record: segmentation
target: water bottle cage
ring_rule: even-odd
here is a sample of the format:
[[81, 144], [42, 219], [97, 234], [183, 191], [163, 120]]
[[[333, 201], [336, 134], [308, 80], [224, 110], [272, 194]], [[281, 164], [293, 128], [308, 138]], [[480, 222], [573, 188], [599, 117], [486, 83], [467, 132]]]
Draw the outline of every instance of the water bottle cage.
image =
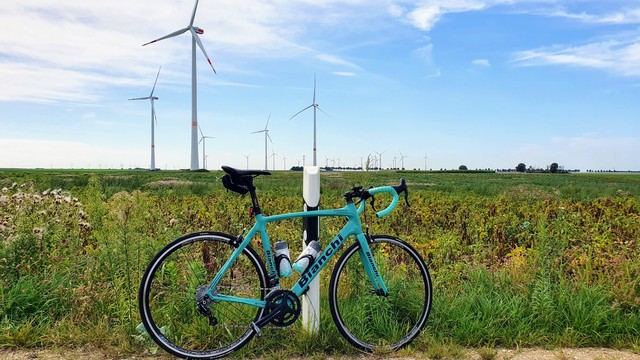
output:
[[303, 274], [307, 272], [311, 267], [314, 262], [315, 258], [314, 256], [310, 254], [307, 254], [300, 257], [296, 260], [296, 263], [306, 258], [309, 260], [308, 264], [306, 268], [302, 273]]
[[280, 266], [280, 264], [283, 259], [287, 259], [285, 260], [290, 261], [289, 257], [288, 256], [284, 254], [279, 254], [281, 255], [276, 256], [275, 260], [276, 266], [279, 270]]

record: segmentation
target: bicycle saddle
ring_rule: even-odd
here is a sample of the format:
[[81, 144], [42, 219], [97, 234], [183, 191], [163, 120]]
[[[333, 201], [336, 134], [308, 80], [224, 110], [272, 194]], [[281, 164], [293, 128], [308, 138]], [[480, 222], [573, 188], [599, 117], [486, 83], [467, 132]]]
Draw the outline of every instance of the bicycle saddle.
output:
[[222, 166], [222, 169], [228, 174], [234, 177], [250, 176], [265, 175], [270, 175], [272, 174], [268, 171], [256, 170], [243, 170], [237, 169], [227, 166]]

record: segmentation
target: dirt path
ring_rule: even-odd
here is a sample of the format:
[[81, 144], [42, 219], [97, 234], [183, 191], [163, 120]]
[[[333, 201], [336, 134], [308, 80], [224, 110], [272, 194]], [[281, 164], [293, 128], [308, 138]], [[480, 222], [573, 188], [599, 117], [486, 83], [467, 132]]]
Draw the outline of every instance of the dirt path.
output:
[[[553, 350], [533, 349], [497, 349], [494, 354], [485, 354], [481, 356], [478, 350], [468, 350], [466, 354], [462, 359], [475, 360], [493, 359], [498, 360], [640, 360], [640, 354], [629, 351], [599, 348], [562, 348]], [[35, 359], [44, 360], [150, 360], [172, 359], [163, 353], [156, 356], [134, 355], [124, 355], [110, 354], [97, 350], [80, 349], [71, 351], [57, 350], [0, 350], [0, 360], [31, 360]], [[424, 360], [431, 359], [425, 354], [415, 354], [409, 357], [405, 356], [396, 357], [362, 356], [358, 358], [363, 360], [388, 358], [400, 360]], [[351, 358], [344, 357], [331, 359], [335, 360], [346, 360]]]

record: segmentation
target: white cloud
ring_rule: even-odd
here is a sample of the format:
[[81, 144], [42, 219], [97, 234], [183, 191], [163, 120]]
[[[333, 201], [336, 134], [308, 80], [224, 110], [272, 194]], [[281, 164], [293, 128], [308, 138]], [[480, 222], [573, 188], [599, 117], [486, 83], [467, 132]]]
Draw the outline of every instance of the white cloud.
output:
[[[386, 7], [389, 15], [400, 19], [421, 30], [428, 32], [447, 14], [484, 10], [488, 8], [503, 5], [510, 6], [511, 10], [520, 13], [551, 17], [563, 17], [590, 23], [607, 24], [640, 24], [640, 7], [625, 6], [621, 9], [605, 13], [571, 12], [566, 10], [562, 5], [566, 4], [575, 6], [575, 2], [556, 0], [429, 0], [411, 1], [397, 0]], [[547, 6], [547, 8], [534, 8], [530, 5]]]
[[[434, 0], [430, 1], [422, 0], [416, 4], [411, 2], [407, 9], [398, 4], [394, 4], [388, 8], [388, 12], [393, 16], [400, 18], [417, 28], [424, 31], [430, 31], [443, 16], [448, 13], [455, 13], [481, 10], [497, 2], [495, 1], [465, 0]], [[505, 1], [496, 1], [499, 3]]]
[[477, 66], [484, 67], [490, 67], [491, 65], [488, 59], [474, 59], [472, 62], [472, 64]]
[[577, 46], [559, 46], [549, 47], [527, 50], [515, 53], [512, 62], [517, 65], [524, 66], [565, 65], [592, 68], [610, 71], [625, 76], [636, 77], [640, 76], [640, 33], [630, 40], [608, 40]]
[[619, 11], [602, 14], [592, 14], [582, 11], [584, 12], [575, 13], [569, 12], [563, 9], [554, 9], [546, 11], [540, 11], [539, 15], [554, 17], [563, 17], [578, 20], [589, 23], [606, 24], [636, 24], [640, 23], [640, 7], [635, 8], [629, 8]]
[[324, 62], [325, 62], [336, 65], [342, 65], [350, 68], [357, 69], [361, 70], [361, 67], [349, 61], [333, 55], [325, 54], [317, 54], [316, 58]]
[[335, 74], [333, 75], [348, 77], [356, 76], [356, 74], [352, 72], [345, 72], [337, 71], [332, 73]]
[[[0, 22], [3, 26], [0, 41], [0, 101], [51, 102], [63, 101], [90, 102], [102, 98], [108, 86], [145, 86], [160, 64], [164, 64], [161, 82], [182, 84], [189, 74], [183, 71], [184, 64], [190, 56], [190, 38], [186, 34], [142, 48], [141, 44], [170, 33], [187, 25], [194, 0], [180, 0], [164, 2], [114, 0], [105, 2], [59, 0], [53, 5], [48, 0], [5, 0], [0, 3]], [[361, 0], [343, 1], [327, 1], [311, 4], [267, 2], [259, 0], [234, 1], [222, 0], [215, 4], [200, 1], [195, 24], [206, 31], [200, 38], [218, 71], [238, 71], [233, 60], [234, 55], [251, 58], [289, 58], [313, 56], [324, 62], [359, 69], [357, 65], [332, 55], [317, 55], [321, 50], [314, 49], [300, 40], [312, 23], [322, 23], [326, 18], [321, 12], [333, 13], [344, 6], [358, 7], [369, 6]], [[344, 19], [366, 13], [362, 12], [341, 13]], [[201, 68], [206, 64], [198, 51]], [[301, 11], [300, 6], [307, 6], [306, 11]]]
[[413, 54], [425, 64], [431, 66], [433, 63], [433, 44], [430, 43], [426, 45], [414, 50]]

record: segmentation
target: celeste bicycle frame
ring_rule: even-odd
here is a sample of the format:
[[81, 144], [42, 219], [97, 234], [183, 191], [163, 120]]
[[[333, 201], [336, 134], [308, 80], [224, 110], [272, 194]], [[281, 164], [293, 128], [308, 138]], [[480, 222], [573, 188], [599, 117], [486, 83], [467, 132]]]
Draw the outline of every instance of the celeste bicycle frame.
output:
[[[267, 302], [263, 300], [252, 298], [244, 298], [221, 294], [216, 291], [216, 287], [225, 274], [237, 258], [251, 242], [256, 234], [260, 233], [268, 270], [270, 276], [274, 276], [278, 284], [278, 274], [266, 227], [268, 223], [292, 219], [310, 217], [344, 217], [348, 219], [347, 223], [316, 258], [306, 271], [300, 275], [300, 278], [290, 291], [299, 296], [305, 293], [311, 282], [329, 262], [349, 236], [354, 236], [360, 245], [359, 255], [367, 274], [376, 293], [384, 296], [388, 295], [388, 290], [380, 275], [368, 244], [367, 237], [363, 232], [359, 216], [364, 210], [366, 201], [362, 201], [357, 209], [351, 200], [343, 208], [289, 213], [269, 216], [265, 216], [260, 213], [255, 215], [256, 222], [239, 244], [230, 257], [222, 267], [209, 285], [208, 294], [213, 301], [222, 301], [240, 303], [265, 309]], [[390, 212], [398, 201], [398, 195], [392, 187], [384, 186], [368, 190], [373, 193], [390, 192], [394, 198], [388, 208], [378, 213], [378, 218]]]

